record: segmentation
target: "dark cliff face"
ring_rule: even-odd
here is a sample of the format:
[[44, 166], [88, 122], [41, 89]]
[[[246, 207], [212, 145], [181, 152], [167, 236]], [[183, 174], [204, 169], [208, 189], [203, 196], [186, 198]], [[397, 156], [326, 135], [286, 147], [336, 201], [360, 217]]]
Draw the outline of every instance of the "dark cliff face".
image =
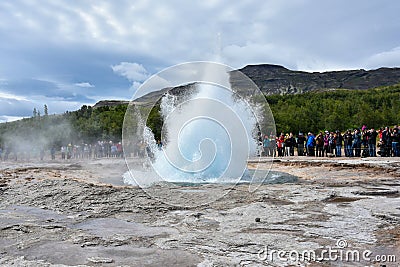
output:
[[[249, 65], [239, 70], [253, 80], [261, 90], [263, 92], [268, 95], [275, 94], [292, 94], [301, 93], [318, 90], [331, 89], [368, 89], [383, 86], [387, 86], [400, 83], [400, 68], [381, 68], [369, 71], [363, 70], [334, 71], [330, 72], [313, 72], [293, 71], [277, 65], [263, 64], [265, 65]], [[231, 75], [231, 82], [233, 86], [238, 85], [239, 81], [235, 80], [234, 71]]]
[[97, 108], [107, 106], [116, 106], [126, 104], [130, 103], [128, 102], [130, 101], [116, 100], [102, 100], [98, 102], [93, 106], [93, 108]]

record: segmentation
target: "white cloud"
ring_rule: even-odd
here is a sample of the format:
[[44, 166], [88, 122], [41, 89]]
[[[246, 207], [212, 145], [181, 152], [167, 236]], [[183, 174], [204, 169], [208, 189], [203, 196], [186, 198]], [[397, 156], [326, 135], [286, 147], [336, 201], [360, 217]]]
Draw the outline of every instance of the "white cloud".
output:
[[132, 84], [129, 89], [130, 93], [134, 93], [143, 83], [146, 80], [150, 77], [150, 73], [143, 67], [143, 65], [137, 63], [123, 62], [119, 63], [121, 64], [111, 66], [112, 70], [117, 74], [128, 79]]
[[143, 83], [141, 82], [133, 81], [132, 86], [131, 84], [130, 90], [131, 92], [135, 92]]
[[95, 87], [95, 86], [87, 82], [82, 82], [80, 83], [76, 83], [73, 85], [80, 87], [87, 88], [91, 88]]
[[[319, 62], [317, 68], [325, 65], [329, 68], [348, 65], [349, 60], [354, 65], [362, 66], [368, 56], [399, 45], [396, 36], [400, 29], [397, 12], [400, 5], [399, 1], [391, 0], [384, 5], [375, 1], [367, 2], [359, 0], [349, 1], [340, 0], [332, 2], [303, 0], [283, 1], [274, 0], [258, 1], [250, 0], [233, 3], [227, 0], [221, 0], [190, 2], [172, 1], [147, 1], [143, 0], [114, 2], [99, 0], [94, 2], [61, 0], [55, 4], [51, 1], [44, 1], [39, 5], [26, 1], [16, 0], [12, 2], [0, 2], [0, 34], [5, 32], [5, 38], [18, 46], [35, 48], [33, 44], [42, 45], [51, 44], [63, 47], [73, 47], [77, 50], [87, 47], [98, 50], [107, 55], [118, 53], [119, 60], [140, 57], [143, 64], [147, 69], [148, 61], [157, 68], [194, 60], [211, 60], [220, 59], [222, 63], [237, 67], [256, 62], [269, 63], [268, 60], [291, 67], [307, 65], [314, 61]], [[240, 48], [234, 55], [229, 53], [224, 57], [218, 57], [218, 50], [228, 51], [235, 47]], [[136, 77], [121, 73], [133, 81], [139, 81]], [[266, 51], [256, 49], [261, 47], [273, 48]]]
[[17, 116], [0, 116], [0, 123], [9, 122], [10, 122], [23, 119], [25, 117]]
[[0, 91], [0, 98], [5, 99], [11, 99], [21, 101], [28, 101], [26, 97], [22, 96]]
[[367, 59], [365, 65], [369, 68], [378, 68], [383, 66], [390, 67], [399, 67], [400, 65], [400, 46], [387, 51], [385, 51], [377, 53], [373, 55]]
[[120, 75], [126, 78], [130, 81], [134, 82], [135, 81], [143, 82], [144, 81], [149, 77], [149, 73], [147, 71], [143, 66], [143, 65], [137, 63], [121, 62], [120, 64], [111, 66], [112, 70], [119, 75]]

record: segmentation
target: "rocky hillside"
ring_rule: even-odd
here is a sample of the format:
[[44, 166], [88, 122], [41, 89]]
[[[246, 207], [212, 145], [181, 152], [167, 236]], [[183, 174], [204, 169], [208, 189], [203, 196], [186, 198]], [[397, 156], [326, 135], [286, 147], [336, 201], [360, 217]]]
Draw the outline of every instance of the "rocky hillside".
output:
[[127, 104], [129, 103], [129, 101], [119, 100], [102, 100], [98, 102], [93, 106], [93, 108], [97, 108], [107, 106], [117, 106]]
[[[318, 90], [331, 89], [367, 89], [392, 85], [400, 83], [400, 68], [381, 68], [374, 70], [353, 70], [343, 71], [321, 72], [314, 72], [294, 71], [278, 65], [263, 64], [261, 65], [249, 65], [239, 70], [253, 80], [264, 93], [268, 95], [279, 94], [292, 94], [301, 93]], [[231, 75], [231, 81], [233, 85], [238, 84], [234, 71]]]
[[[259, 65], [250, 65], [238, 70], [246, 75], [255, 82], [262, 92], [268, 95], [279, 95], [296, 94], [314, 91], [325, 91], [333, 89], [345, 89], [356, 90], [369, 89], [384, 86], [388, 86], [400, 84], [400, 68], [381, 68], [374, 70], [352, 70], [324, 72], [316, 72], [294, 71], [278, 65], [264, 64]], [[179, 95], [188, 88], [193, 88], [193, 84], [186, 85], [173, 88], [166, 88], [162, 90], [148, 94], [135, 100], [136, 103], [142, 104], [150, 103], [160, 98], [164, 93], [168, 91], [173, 94]], [[244, 83], [238, 79], [239, 75], [235, 75], [237, 71], [233, 71], [230, 78], [232, 85], [240, 90], [248, 90], [248, 84]], [[97, 103], [94, 107], [107, 106], [113, 106], [128, 103], [125, 101], [105, 100]], [[244, 95], [248, 94], [252, 94], [252, 92], [244, 92]]]

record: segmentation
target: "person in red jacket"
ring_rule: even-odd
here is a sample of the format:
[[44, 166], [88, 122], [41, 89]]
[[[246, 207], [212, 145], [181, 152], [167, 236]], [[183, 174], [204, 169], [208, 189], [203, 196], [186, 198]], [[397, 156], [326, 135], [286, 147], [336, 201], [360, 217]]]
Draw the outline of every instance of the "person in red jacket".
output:
[[283, 133], [281, 133], [280, 137], [276, 139], [277, 143], [278, 157], [283, 157], [283, 151], [285, 138]]

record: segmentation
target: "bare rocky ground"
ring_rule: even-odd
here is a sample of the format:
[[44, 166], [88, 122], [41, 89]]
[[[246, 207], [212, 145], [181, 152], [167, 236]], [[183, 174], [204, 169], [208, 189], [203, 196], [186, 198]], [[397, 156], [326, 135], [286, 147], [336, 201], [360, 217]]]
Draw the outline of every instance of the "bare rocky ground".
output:
[[[159, 185], [149, 188], [146, 192], [139, 188], [122, 184], [122, 174], [127, 170], [124, 161], [119, 159], [61, 162], [0, 162], [0, 266], [399, 266], [400, 258], [400, 158], [350, 159], [315, 159], [294, 157], [274, 160], [272, 169], [298, 176], [298, 181], [291, 183], [262, 185], [254, 192], [249, 192], [249, 186], [244, 184], [234, 186], [209, 184], [188, 187], [181, 185]], [[336, 248], [342, 255], [331, 261], [326, 253], [324, 260], [318, 257], [327, 248]], [[317, 259], [308, 261], [303, 259], [297, 260], [295, 252], [300, 254], [307, 250], [315, 251]], [[156, 194], [182, 205], [170, 206], [150, 196]], [[188, 208], [190, 203], [214, 198], [221, 197], [203, 206]], [[360, 262], [344, 255], [349, 251], [359, 251]], [[378, 255], [386, 257], [386, 262], [374, 261]], [[363, 261], [362, 254], [367, 250], [372, 252]], [[273, 250], [287, 252], [279, 258]], [[250, 161], [249, 168], [255, 168], [255, 163]]]

